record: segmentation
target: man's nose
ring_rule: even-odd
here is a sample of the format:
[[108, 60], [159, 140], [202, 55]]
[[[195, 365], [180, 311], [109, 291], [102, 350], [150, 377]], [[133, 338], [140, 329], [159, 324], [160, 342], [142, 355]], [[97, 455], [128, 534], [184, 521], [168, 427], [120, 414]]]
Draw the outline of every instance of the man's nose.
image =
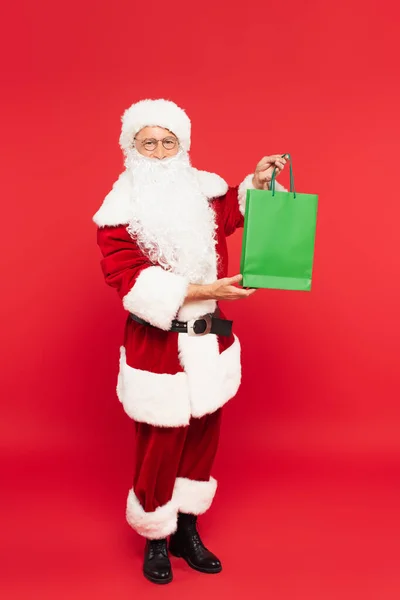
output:
[[158, 143], [157, 147], [154, 152], [154, 157], [160, 159], [161, 159], [165, 158], [166, 154], [165, 150], [162, 144], [163, 143]]

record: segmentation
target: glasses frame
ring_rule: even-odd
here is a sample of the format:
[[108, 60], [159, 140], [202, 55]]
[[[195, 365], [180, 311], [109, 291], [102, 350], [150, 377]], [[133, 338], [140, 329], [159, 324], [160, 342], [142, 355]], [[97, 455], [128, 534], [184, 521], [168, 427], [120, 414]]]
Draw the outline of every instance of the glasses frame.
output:
[[[164, 139], [148, 138], [142, 139], [135, 136], [133, 141], [137, 141], [140, 142], [142, 147], [146, 149], [145, 150], [149, 152], [153, 152], [157, 149], [160, 142], [161, 142], [165, 150], [173, 150], [178, 146], [179, 148], [179, 142], [178, 138], [170, 136], [166, 136]], [[149, 150], [145, 148], [145, 144], [150, 142], [152, 142], [156, 143], [156, 144], [154, 148], [155, 149]], [[173, 148], [168, 148], [164, 145], [167, 140], [170, 141], [174, 141], [174, 145]]]

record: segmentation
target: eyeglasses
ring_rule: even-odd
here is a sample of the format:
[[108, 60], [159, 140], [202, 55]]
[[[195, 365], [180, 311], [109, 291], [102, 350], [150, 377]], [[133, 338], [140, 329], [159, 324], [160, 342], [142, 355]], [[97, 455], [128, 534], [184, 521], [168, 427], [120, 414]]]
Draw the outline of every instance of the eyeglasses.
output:
[[178, 139], [171, 137], [166, 137], [161, 140], [153, 139], [141, 139], [135, 137], [134, 140], [141, 142], [142, 147], [143, 147], [148, 151], [153, 151], [157, 148], [159, 143], [161, 142], [163, 146], [166, 150], [174, 150], [179, 143]]

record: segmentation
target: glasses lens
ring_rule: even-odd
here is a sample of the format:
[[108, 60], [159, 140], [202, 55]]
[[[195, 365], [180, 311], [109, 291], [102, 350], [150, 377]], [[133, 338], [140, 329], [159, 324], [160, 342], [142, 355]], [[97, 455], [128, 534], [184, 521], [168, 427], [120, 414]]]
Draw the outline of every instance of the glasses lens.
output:
[[170, 138], [168, 138], [163, 140], [163, 145], [165, 149], [170, 150], [175, 148], [177, 143], [177, 140]]
[[156, 146], [157, 146], [157, 142], [154, 140], [149, 140], [144, 143], [144, 147], [147, 151], [151, 151], [155, 150]]

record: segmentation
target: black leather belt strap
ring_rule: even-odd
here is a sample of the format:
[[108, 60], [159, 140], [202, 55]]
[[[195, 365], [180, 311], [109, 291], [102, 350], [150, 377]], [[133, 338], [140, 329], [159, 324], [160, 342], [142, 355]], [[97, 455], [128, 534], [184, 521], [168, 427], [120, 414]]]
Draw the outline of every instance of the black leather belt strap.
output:
[[[221, 336], [230, 336], [232, 332], [232, 325], [233, 321], [219, 318], [209, 314], [190, 321], [185, 322], [173, 319], [170, 331], [181, 333], [186, 333], [192, 336], [202, 336], [210, 333]], [[151, 324], [130, 312], [130, 318], [143, 325], [154, 327]]]

